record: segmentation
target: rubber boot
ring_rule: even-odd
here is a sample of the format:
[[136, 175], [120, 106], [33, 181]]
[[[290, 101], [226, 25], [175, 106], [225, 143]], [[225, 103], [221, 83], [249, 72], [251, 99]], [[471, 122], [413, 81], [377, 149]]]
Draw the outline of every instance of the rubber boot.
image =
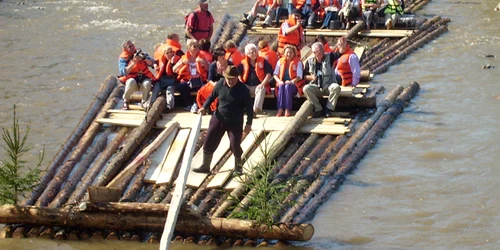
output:
[[196, 168], [193, 168], [193, 171], [199, 173], [204, 173], [208, 174], [210, 171], [210, 167], [213, 156], [213, 154], [204, 153], [203, 156], [203, 162], [201, 166]]
[[240, 158], [235, 158], [235, 169], [234, 171], [235, 175], [241, 175], [242, 173], [242, 159]]

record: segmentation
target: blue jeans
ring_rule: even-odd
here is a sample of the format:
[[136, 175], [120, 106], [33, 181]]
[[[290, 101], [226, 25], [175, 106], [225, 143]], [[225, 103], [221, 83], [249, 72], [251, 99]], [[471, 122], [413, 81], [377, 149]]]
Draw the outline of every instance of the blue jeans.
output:
[[152, 105], [157, 98], [161, 91], [165, 90], [166, 94], [166, 105], [169, 109], [173, 109], [174, 105], [175, 105], [174, 100], [174, 90], [175, 80], [173, 77], [164, 75], [166, 76], [161, 77], [159, 81], [154, 84], [151, 97], [150, 104]]
[[330, 26], [330, 22], [333, 20], [338, 20], [338, 12], [336, 11], [327, 11], [323, 22], [322, 26], [325, 27], [329, 28]]

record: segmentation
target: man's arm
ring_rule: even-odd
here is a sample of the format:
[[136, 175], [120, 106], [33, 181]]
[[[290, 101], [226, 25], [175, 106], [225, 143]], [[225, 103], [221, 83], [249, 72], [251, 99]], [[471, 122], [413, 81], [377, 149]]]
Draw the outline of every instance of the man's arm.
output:
[[124, 58], [119, 58], [118, 63], [119, 75], [122, 76], [126, 75], [127, 73], [127, 65], [128, 63], [126, 59]]

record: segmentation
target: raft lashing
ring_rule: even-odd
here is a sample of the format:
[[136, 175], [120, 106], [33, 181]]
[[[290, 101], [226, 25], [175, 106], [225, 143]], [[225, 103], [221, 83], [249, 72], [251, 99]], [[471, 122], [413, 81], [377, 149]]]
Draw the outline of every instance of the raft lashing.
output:
[[[266, 154], [276, 162], [268, 179], [274, 183], [282, 183], [292, 178], [298, 180], [286, 190], [291, 191], [274, 218], [273, 230], [267, 230], [253, 222], [228, 218], [233, 214], [246, 208], [256, 190], [247, 190], [232, 174], [234, 159], [230, 152], [227, 138], [223, 138], [214, 156], [210, 175], [190, 172], [183, 196], [184, 202], [176, 224], [174, 241], [189, 243], [225, 246], [262, 246], [287, 244], [291, 241], [305, 241], [311, 239], [315, 230], [308, 222], [313, 218], [318, 208], [338, 189], [349, 174], [421, 88], [415, 81], [404, 87], [399, 85], [392, 89], [385, 98], [376, 103], [377, 94], [385, 89], [380, 85], [369, 85], [371, 76], [383, 73], [417, 49], [447, 31], [448, 18], [434, 17], [427, 19], [412, 14], [429, 2], [430, 1], [406, 1], [406, 21], [390, 31], [382, 30], [362, 31], [363, 21], [348, 31], [306, 30], [306, 41], [310, 47], [318, 32], [328, 38], [346, 35], [359, 57], [365, 80], [355, 89], [343, 88], [338, 104], [337, 117], [307, 119], [313, 110], [312, 105], [303, 99], [297, 101], [297, 111], [293, 117], [274, 117], [272, 110], [254, 120], [253, 132], [244, 138], [242, 146], [246, 160], [244, 167], [245, 176], [252, 174], [250, 165], [264, 162], [263, 144], [271, 145]], [[184, 112], [163, 113], [165, 98], [160, 96], [147, 112], [131, 105], [132, 110], [125, 111], [119, 110], [123, 88], [114, 76], [108, 76], [78, 125], [54, 157], [40, 183], [20, 207], [0, 206], [0, 223], [8, 224], [0, 232], [2, 238], [36, 237], [54, 239], [117, 239], [150, 242], [159, 242], [172, 197], [185, 145], [196, 115]], [[262, 38], [275, 42], [277, 30], [270, 28], [262, 29], [257, 26], [250, 29], [225, 14], [219, 21], [211, 43], [216, 47], [231, 39], [241, 47], [250, 42], [255, 42]], [[202, 145], [210, 116], [203, 116], [201, 130], [191, 166], [202, 163]], [[307, 48], [302, 50], [303, 60], [311, 55]], [[275, 99], [269, 98], [265, 102], [274, 103]], [[239, 203], [230, 197], [238, 198]]]

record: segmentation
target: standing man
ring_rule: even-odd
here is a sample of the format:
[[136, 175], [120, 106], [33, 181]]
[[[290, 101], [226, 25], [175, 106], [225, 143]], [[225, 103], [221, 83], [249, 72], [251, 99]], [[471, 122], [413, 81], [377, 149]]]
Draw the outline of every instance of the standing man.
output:
[[[252, 102], [249, 90], [245, 85], [238, 80], [240, 73], [235, 66], [229, 64], [223, 74], [224, 78], [219, 80], [213, 90], [212, 93], [198, 112], [204, 115], [214, 100], [218, 98], [219, 102], [217, 108], [211, 118], [203, 148], [203, 162], [201, 166], [193, 169], [194, 172], [205, 173], [209, 173], [213, 154], [218, 146], [225, 132], [227, 132], [229, 137], [231, 150], [235, 158], [235, 171], [238, 175], [242, 173], [242, 162], [241, 158], [242, 154], [241, 142], [242, 138], [242, 133], [248, 134], [251, 130], [253, 115]], [[243, 121], [244, 111], [247, 115], [247, 120], [243, 130]]]
[[186, 37], [189, 39], [194, 39], [199, 40], [203, 38], [210, 40], [212, 36], [213, 32], [213, 27], [214, 19], [212, 15], [208, 9], [208, 0], [198, 0], [198, 8], [191, 12], [187, 17], [185, 28]]
[[[318, 118], [326, 115], [327, 117], [331, 116], [336, 106], [337, 100], [340, 95], [341, 89], [336, 79], [335, 72], [334, 62], [339, 59], [346, 49], [346, 40], [339, 38], [337, 42], [337, 47], [339, 47], [339, 51], [325, 54], [324, 48], [321, 42], [317, 42], [312, 45], [311, 49], [315, 56], [307, 60], [304, 71], [305, 75], [305, 79], [308, 83], [302, 88], [306, 99], [310, 101], [314, 108], [313, 118]], [[319, 99], [323, 97], [323, 95], [328, 95], [328, 100], [326, 106], [326, 111], [324, 111]]]
[[125, 84], [125, 88], [123, 98], [124, 100], [122, 109], [127, 110], [129, 109], [129, 103], [131, 95], [136, 91], [142, 90], [142, 97], [141, 108], [142, 106], [145, 110], [149, 104], [147, 102], [152, 86], [152, 82], [157, 80], [156, 78], [148, 68], [154, 64], [154, 60], [147, 54], [141, 51], [137, 51], [133, 42], [129, 40], [122, 44], [123, 50], [120, 55], [118, 61], [119, 75], [119, 79], [121, 83]]

